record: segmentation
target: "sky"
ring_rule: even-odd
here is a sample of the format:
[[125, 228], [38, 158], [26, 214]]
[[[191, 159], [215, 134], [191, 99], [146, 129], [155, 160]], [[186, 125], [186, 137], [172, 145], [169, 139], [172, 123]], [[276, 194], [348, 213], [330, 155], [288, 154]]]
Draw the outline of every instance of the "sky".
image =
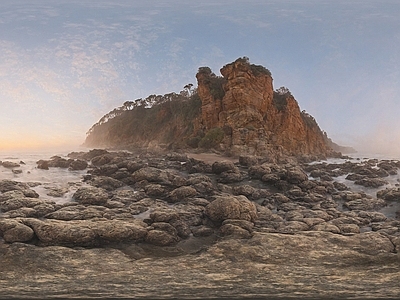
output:
[[243, 56], [249, 57], [251, 63], [264, 66], [271, 71], [275, 89], [285, 85], [297, 100], [301, 109], [313, 115], [320, 126], [335, 142], [367, 152], [400, 153], [400, 0], [198, 0], [0, 0], [0, 150], [28, 148], [73, 146], [82, 144], [90, 127], [105, 114], [129, 100], [144, 98], [152, 94], [163, 94], [181, 91], [187, 83], [197, 84], [195, 75], [199, 67], [208, 66], [218, 75], [221, 67]]

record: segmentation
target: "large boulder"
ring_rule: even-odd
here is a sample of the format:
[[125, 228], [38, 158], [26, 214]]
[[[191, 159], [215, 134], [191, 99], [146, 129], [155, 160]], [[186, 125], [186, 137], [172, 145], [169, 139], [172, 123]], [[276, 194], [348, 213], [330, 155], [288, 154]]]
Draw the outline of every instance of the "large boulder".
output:
[[2, 219], [4, 220], [0, 220], [0, 236], [2, 236], [5, 242], [11, 243], [16, 242], [27, 242], [33, 239], [34, 235], [34, 231], [29, 227], [14, 219]]
[[216, 174], [220, 174], [224, 172], [237, 172], [238, 170], [238, 169], [232, 161], [229, 161], [226, 160], [222, 161], [217, 161], [212, 164], [212, 172]]
[[195, 188], [188, 186], [183, 186], [173, 190], [168, 196], [169, 202], [180, 202], [187, 201], [187, 198], [193, 197], [197, 195], [197, 191]]
[[45, 245], [87, 246], [92, 247], [109, 243], [128, 242], [135, 242], [143, 240], [147, 234], [146, 224], [139, 220], [87, 220], [71, 221], [49, 220], [42, 221], [35, 219], [24, 219], [25, 225], [31, 227], [40, 241]]
[[82, 204], [97, 205], [104, 205], [107, 201], [109, 198], [107, 191], [101, 188], [91, 187], [81, 187], [74, 193], [73, 197], [77, 202]]
[[145, 180], [149, 182], [163, 182], [167, 180], [168, 180], [166, 172], [154, 167], [144, 167], [134, 172], [132, 175], [133, 180], [136, 182], [140, 181]]
[[257, 219], [257, 210], [255, 204], [247, 199], [248, 198], [240, 194], [239, 196], [220, 196], [206, 206], [205, 214], [214, 222], [221, 223], [225, 220], [230, 219], [235, 219], [244, 220], [248, 221], [253, 222]]
[[400, 188], [386, 188], [386, 189], [378, 191], [377, 193], [377, 197], [388, 201], [400, 201]]

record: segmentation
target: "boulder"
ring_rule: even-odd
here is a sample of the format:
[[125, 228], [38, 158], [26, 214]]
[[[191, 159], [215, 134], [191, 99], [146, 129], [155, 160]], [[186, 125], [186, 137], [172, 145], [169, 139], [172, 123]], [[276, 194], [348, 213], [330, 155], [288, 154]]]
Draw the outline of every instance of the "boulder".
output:
[[187, 198], [193, 197], [197, 195], [197, 190], [194, 188], [190, 186], [183, 186], [173, 190], [168, 196], [168, 201], [171, 202], [175, 203], [178, 202], [187, 201]]
[[171, 245], [176, 244], [179, 240], [176, 236], [172, 235], [167, 232], [162, 230], [154, 229], [155, 230], [150, 230], [146, 236], [145, 240], [147, 243], [159, 246], [167, 246]]
[[147, 234], [146, 224], [138, 220], [122, 221], [124, 220], [77, 220], [71, 221], [49, 220], [42, 221], [35, 219], [24, 219], [25, 225], [31, 227], [40, 241], [45, 245], [57, 245], [93, 247], [108, 243], [131, 242], [137, 242], [143, 240]]
[[125, 185], [124, 183], [116, 179], [106, 176], [94, 176], [87, 182], [91, 185], [95, 187], [101, 188], [108, 191], [112, 191], [121, 187]]
[[145, 180], [149, 182], [164, 182], [168, 180], [166, 172], [154, 167], [145, 167], [135, 171], [132, 175], [132, 179], [136, 182]]
[[388, 201], [400, 201], [400, 188], [386, 188], [386, 189], [378, 191], [377, 193], [377, 197]]
[[380, 178], [363, 178], [359, 180], [356, 180], [354, 183], [358, 185], [361, 185], [366, 187], [377, 188], [385, 185], [389, 182]]
[[[35, 198], [32, 198], [26, 197], [21, 193], [19, 194], [15, 193], [14, 195], [6, 200], [0, 201], [0, 209], [5, 212], [18, 209], [21, 208], [32, 208], [38, 205], [45, 204], [46, 204], [46, 201]], [[5, 197], [4, 193], [2, 196]]]
[[308, 180], [308, 177], [306, 173], [299, 167], [291, 167], [286, 169], [286, 173], [284, 175], [283, 179], [290, 183], [294, 184], [298, 184]]
[[74, 193], [73, 197], [77, 202], [82, 204], [97, 205], [104, 205], [107, 201], [109, 198], [107, 191], [101, 188], [91, 187], [81, 187]]
[[8, 161], [3, 161], [1, 164], [3, 167], [12, 169], [13, 168], [20, 167], [20, 164], [14, 162]]
[[222, 161], [217, 161], [212, 164], [212, 172], [215, 174], [221, 174], [221, 173], [230, 171], [231, 172], [237, 172], [238, 170], [238, 169], [232, 161], [229, 161], [226, 160]]
[[77, 159], [73, 161], [69, 164], [69, 170], [83, 170], [87, 168], [88, 164], [85, 160]]
[[19, 221], [15, 220], [3, 219], [5, 220], [0, 220], [0, 236], [2, 236], [5, 242], [11, 243], [18, 242], [27, 242], [33, 239], [34, 235], [34, 231], [29, 227], [25, 225]]
[[247, 199], [248, 198], [240, 194], [239, 196], [219, 196], [209, 204], [206, 207], [205, 213], [213, 222], [221, 223], [225, 220], [230, 219], [235, 219], [244, 220], [248, 221], [253, 222], [257, 219], [257, 210], [255, 204]]

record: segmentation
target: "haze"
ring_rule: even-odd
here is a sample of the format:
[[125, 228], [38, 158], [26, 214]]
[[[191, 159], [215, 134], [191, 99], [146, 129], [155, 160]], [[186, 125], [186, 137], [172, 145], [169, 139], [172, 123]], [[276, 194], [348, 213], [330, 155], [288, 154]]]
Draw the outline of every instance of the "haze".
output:
[[97, 0], [63, 1], [1, 0], [0, 5], [0, 150], [45, 147], [73, 146], [83, 143], [86, 131], [106, 113], [128, 100], [146, 97], [151, 94], [178, 92], [188, 83], [196, 84], [195, 74], [200, 66], [208, 66], [217, 74], [223, 65], [243, 56], [249, 57], [251, 63], [263, 65], [271, 70], [275, 88], [288, 87], [302, 108], [315, 117], [321, 128], [337, 143], [354, 147], [361, 151], [400, 154], [399, 82], [400, 34], [400, 2], [385, 0], [305, 1], [273, 0], [167, 1], [117, 1]]

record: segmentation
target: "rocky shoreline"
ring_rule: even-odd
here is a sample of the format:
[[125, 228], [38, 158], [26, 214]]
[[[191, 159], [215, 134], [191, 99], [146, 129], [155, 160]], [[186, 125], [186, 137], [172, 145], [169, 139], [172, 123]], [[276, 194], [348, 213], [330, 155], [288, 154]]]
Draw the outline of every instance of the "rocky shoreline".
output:
[[[9, 180], [0, 180], [0, 249], [1, 253], [0, 298], [178, 298], [313, 298], [317, 299], [346, 298], [400, 298], [400, 227], [399, 210], [385, 216], [381, 209], [400, 202], [400, 188], [396, 185], [384, 188], [390, 176], [397, 174], [400, 162], [393, 160], [344, 160], [340, 163], [314, 162], [310, 158], [241, 156], [236, 160], [210, 155], [203, 156], [172, 152], [164, 153], [109, 151], [96, 149], [86, 152], [69, 153], [68, 158], [56, 157], [36, 162], [39, 169], [68, 168], [72, 170], [88, 170], [71, 201], [62, 204], [40, 197], [33, 189], [36, 183], [25, 183]], [[371, 188], [384, 187], [374, 196], [352, 190], [337, 178], [345, 176], [356, 185]], [[2, 161], [2, 166], [18, 171], [18, 166]]]

